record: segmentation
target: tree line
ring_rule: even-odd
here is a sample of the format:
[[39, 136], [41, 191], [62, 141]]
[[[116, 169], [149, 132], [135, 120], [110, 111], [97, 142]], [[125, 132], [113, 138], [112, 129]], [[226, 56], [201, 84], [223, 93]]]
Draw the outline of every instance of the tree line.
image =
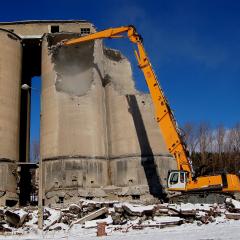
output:
[[207, 174], [216, 174], [224, 172], [239, 174], [240, 172], [240, 122], [231, 128], [225, 128], [223, 125], [219, 125], [216, 129], [212, 129], [208, 123], [202, 123], [198, 124], [190, 123], [186, 123], [183, 127], [184, 138], [188, 148], [190, 157], [193, 167], [197, 172], [197, 173], [202, 175]]

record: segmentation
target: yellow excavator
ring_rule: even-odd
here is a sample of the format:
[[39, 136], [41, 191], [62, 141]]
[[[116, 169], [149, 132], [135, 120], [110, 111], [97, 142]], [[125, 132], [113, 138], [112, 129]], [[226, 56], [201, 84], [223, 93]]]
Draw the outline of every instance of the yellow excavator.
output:
[[159, 126], [169, 152], [173, 155], [177, 163], [177, 170], [172, 170], [169, 172], [167, 181], [168, 191], [181, 192], [183, 195], [187, 193], [221, 193], [219, 194], [240, 192], [240, 181], [239, 176], [232, 174], [223, 174], [208, 176], [194, 176], [192, 168], [191, 161], [188, 157], [188, 152], [179, 130], [177, 124], [167, 100], [160, 86], [149, 59], [143, 45], [142, 37], [137, 32], [134, 26], [122, 26], [124, 27], [111, 28], [101, 31], [69, 40], [63, 41], [62, 45], [67, 46], [81, 43], [98, 39], [103, 39], [107, 38], [111, 39], [128, 37], [130, 41], [136, 45], [135, 55], [139, 66], [143, 73], [154, 105], [155, 110], [156, 120]]

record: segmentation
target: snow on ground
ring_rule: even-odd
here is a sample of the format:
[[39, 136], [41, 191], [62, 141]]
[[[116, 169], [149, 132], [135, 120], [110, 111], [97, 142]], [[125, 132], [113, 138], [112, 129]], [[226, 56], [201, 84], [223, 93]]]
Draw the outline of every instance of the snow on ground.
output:
[[76, 225], [68, 231], [58, 231], [60, 232], [53, 231], [45, 233], [38, 232], [38, 234], [31, 233], [27, 235], [21, 236], [10, 236], [4, 237], [0, 235], [0, 239], [10, 239], [14, 240], [25, 239], [44, 239], [55, 240], [60, 239], [77, 240], [81, 239], [88, 240], [98, 239], [105, 240], [143, 240], [147, 239], [156, 240], [209, 240], [220, 240], [224, 239], [231, 240], [240, 240], [240, 221], [236, 221], [232, 220], [227, 222], [213, 223], [206, 225], [198, 226], [195, 224], [184, 224], [180, 226], [162, 229], [153, 229], [147, 228], [143, 230], [134, 230], [125, 228], [121, 231], [114, 231], [115, 226], [111, 226], [107, 228], [108, 236], [104, 237], [96, 237], [96, 229], [85, 229], [80, 226], [82, 225]]

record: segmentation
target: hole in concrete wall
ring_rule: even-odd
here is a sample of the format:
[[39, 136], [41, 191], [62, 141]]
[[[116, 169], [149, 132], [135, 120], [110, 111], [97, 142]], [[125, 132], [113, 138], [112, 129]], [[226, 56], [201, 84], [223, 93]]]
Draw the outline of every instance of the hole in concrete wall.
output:
[[87, 195], [86, 200], [93, 200], [94, 197], [92, 196], [88, 196]]
[[32, 205], [36, 205], [37, 203], [37, 194], [36, 177], [35, 179], [36, 173], [37, 165], [33, 163], [34, 164], [28, 163], [21, 163], [20, 168], [19, 177], [20, 175], [19, 190], [20, 188], [19, 201], [20, 206]]
[[59, 32], [59, 26], [57, 25], [52, 25], [51, 28], [51, 33], [55, 33]]
[[132, 200], [140, 200], [140, 195], [132, 195]]
[[59, 182], [56, 181], [54, 184], [54, 187], [57, 188], [59, 187]]
[[59, 203], [64, 203], [64, 197], [60, 197], [59, 195]]
[[93, 73], [94, 51], [94, 42], [87, 42], [77, 46], [71, 46], [67, 48], [60, 48], [52, 54], [52, 61], [54, 64], [54, 69], [57, 73], [57, 76], [55, 85], [58, 92], [62, 92], [66, 93], [70, 95], [79, 96], [85, 95], [90, 90], [93, 83]]
[[73, 186], [77, 186], [78, 184], [77, 179], [72, 179], [72, 184]]
[[38, 196], [36, 192], [37, 191], [33, 191], [30, 195], [30, 199], [31, 205], [36, 206], [38, 203]]
[[128, 181], [129, 185], [132, 185], [133, 183], [133, 179], [129, 179]]
[[19, 202], [15, 200], [6, 200], [6, 204], [5, 205], [9, 207], [12, 207], [17, 206], [15, 205]]

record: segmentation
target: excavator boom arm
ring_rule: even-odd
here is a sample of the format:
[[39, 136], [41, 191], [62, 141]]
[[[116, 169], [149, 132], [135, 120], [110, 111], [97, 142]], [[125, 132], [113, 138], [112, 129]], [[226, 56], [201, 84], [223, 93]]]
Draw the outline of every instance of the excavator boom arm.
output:
[[142, 43], [142, 39], [133, 26], [126, 26], [124, 27], [112, 28], [101, 31], [85, 36], [73, 39], [67, 40], [62, 44], [66, 46], [84, 42], [98, 39], [111, 38], [122, 38], [125, 36], [120, 34], [127, 34], [129, 40], [137, 45], [137, 50], [135, 50], [135, 54], [138, 64], [141, 69], [143, 73], [151, 95], [155, 110], [156, 119], [163, 135], [165, 142], [170, 153], [175, 157], [177, 162], [177, 166], [179, 170], [183, 170], [189, 172], [191, 178], [191, 166], [187, 156], [187, 152], [184, 143], [178, 130], [177, 125], [172, 112], [160, 86], [149, 59]]
[[124, 36], [119, 34], [126, 33], [127, 31], [129, 37], [132, 42], [137, 41], [137, 36], [141, 37], [137, 34], [136, 33], [135, 28], [132, 26], [123, 27], [125, 26], [121, 27], [115, 28], [111, 28], [101, 31], [88, 35], [77, 38], [71, 39], [67, 41], [64, 42], [64, 45], [69, 45], [80, 44], [78, 43], [89, 41], [98, 39], [111, 38], [123, 38]]

